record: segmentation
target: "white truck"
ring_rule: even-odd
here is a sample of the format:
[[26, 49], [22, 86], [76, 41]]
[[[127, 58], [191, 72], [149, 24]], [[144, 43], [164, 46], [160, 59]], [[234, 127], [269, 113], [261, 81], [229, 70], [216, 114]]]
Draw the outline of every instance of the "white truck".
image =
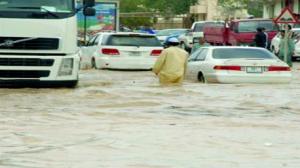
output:
[[[77, 20], [76, 13], [80, 10], [76, 8], [76, 0], [0, 0], [0, 87], [75, 87], [78, 82], [78, 75], [80, 59], [78, 54], [77, 37]], [[95, 14], [95, 10], [89, 7], [94, 5], [94, 0], [85, 0], [84, 9], [85, 16], [91, 16]]]
[[185, 34], [182, 35], [178, 38], [180, 43], [180, 47], [185, 50], [190, 51], [192, 48], [195, 41], [198, 42], [198, 40], [200, 37], [204, 37], [204, 32], [203, 34], [204, 27], [209, 25], [216, 24], [224, 24], [224, 21], [201, 21], [197, 22], [194, 22], [192, 26], [190, 31]]

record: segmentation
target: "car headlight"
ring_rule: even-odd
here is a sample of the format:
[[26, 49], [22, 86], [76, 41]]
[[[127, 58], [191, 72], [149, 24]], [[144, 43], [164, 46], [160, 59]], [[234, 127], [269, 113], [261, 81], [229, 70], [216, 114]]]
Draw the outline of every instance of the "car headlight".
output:
[[59, 74], [57, 75], [62, 76], [68, 76], [72, 75], [73, 67], [73, 62], [74, 62], [73, 58], [66, 58], [68, 59], [63, 59], [60, 67]]

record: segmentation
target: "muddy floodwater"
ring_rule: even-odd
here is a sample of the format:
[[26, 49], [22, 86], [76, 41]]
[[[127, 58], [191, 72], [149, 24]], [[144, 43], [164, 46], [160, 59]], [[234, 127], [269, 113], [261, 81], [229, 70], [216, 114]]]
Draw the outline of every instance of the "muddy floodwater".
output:
[[294, 78], [292, 84], [282, 85], [232, 85], [202, 84], [188, 80], [181, 86], [160, 86], [157, 82], [157, 78], [150, 72], [132, 72], [89, 70], [81, 70], [79, 88], [72, 89], [0, 89], [0, 168], [300, 168], [300, 64], [294, 67]]

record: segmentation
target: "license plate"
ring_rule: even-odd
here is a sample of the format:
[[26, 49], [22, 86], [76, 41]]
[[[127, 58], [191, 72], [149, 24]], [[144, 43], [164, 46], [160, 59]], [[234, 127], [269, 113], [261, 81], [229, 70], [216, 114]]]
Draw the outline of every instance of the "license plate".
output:
[[249, 73], [262, 73], [263, 72], [263, 68], [261, 67], [246, 67], [246, 72]]
[[129, 53], [129, 56], [141, 56], [141, 52], [135, 51], [133, 51]]

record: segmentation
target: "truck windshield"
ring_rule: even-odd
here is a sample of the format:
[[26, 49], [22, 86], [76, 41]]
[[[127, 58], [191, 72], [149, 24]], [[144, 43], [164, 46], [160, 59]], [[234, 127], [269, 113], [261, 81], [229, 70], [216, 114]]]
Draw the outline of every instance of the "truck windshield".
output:
[[256, 49], [234, 48], [228, 48], [226, 49], [214, 49], [213, 52], [213, 58], [216, 59], [276, 59], [276, 57], [272, 55], [273, 54], [269, 52], [261, 49]]
[[74, 1], [72, 0], [0, 0], [0, 12], [49, 12], [49, 11], [53, 13], [70, 13], [74, 12], [75, 6]]
[[257, 32], [257, 28], [262, 27], [260, 28], [265, 28], [267, 32], [274, 31], [278, 31], [279, 29], [277, 25], [272, 21], [250, 21], [246, 22], [239, 22], [239, 32]]

